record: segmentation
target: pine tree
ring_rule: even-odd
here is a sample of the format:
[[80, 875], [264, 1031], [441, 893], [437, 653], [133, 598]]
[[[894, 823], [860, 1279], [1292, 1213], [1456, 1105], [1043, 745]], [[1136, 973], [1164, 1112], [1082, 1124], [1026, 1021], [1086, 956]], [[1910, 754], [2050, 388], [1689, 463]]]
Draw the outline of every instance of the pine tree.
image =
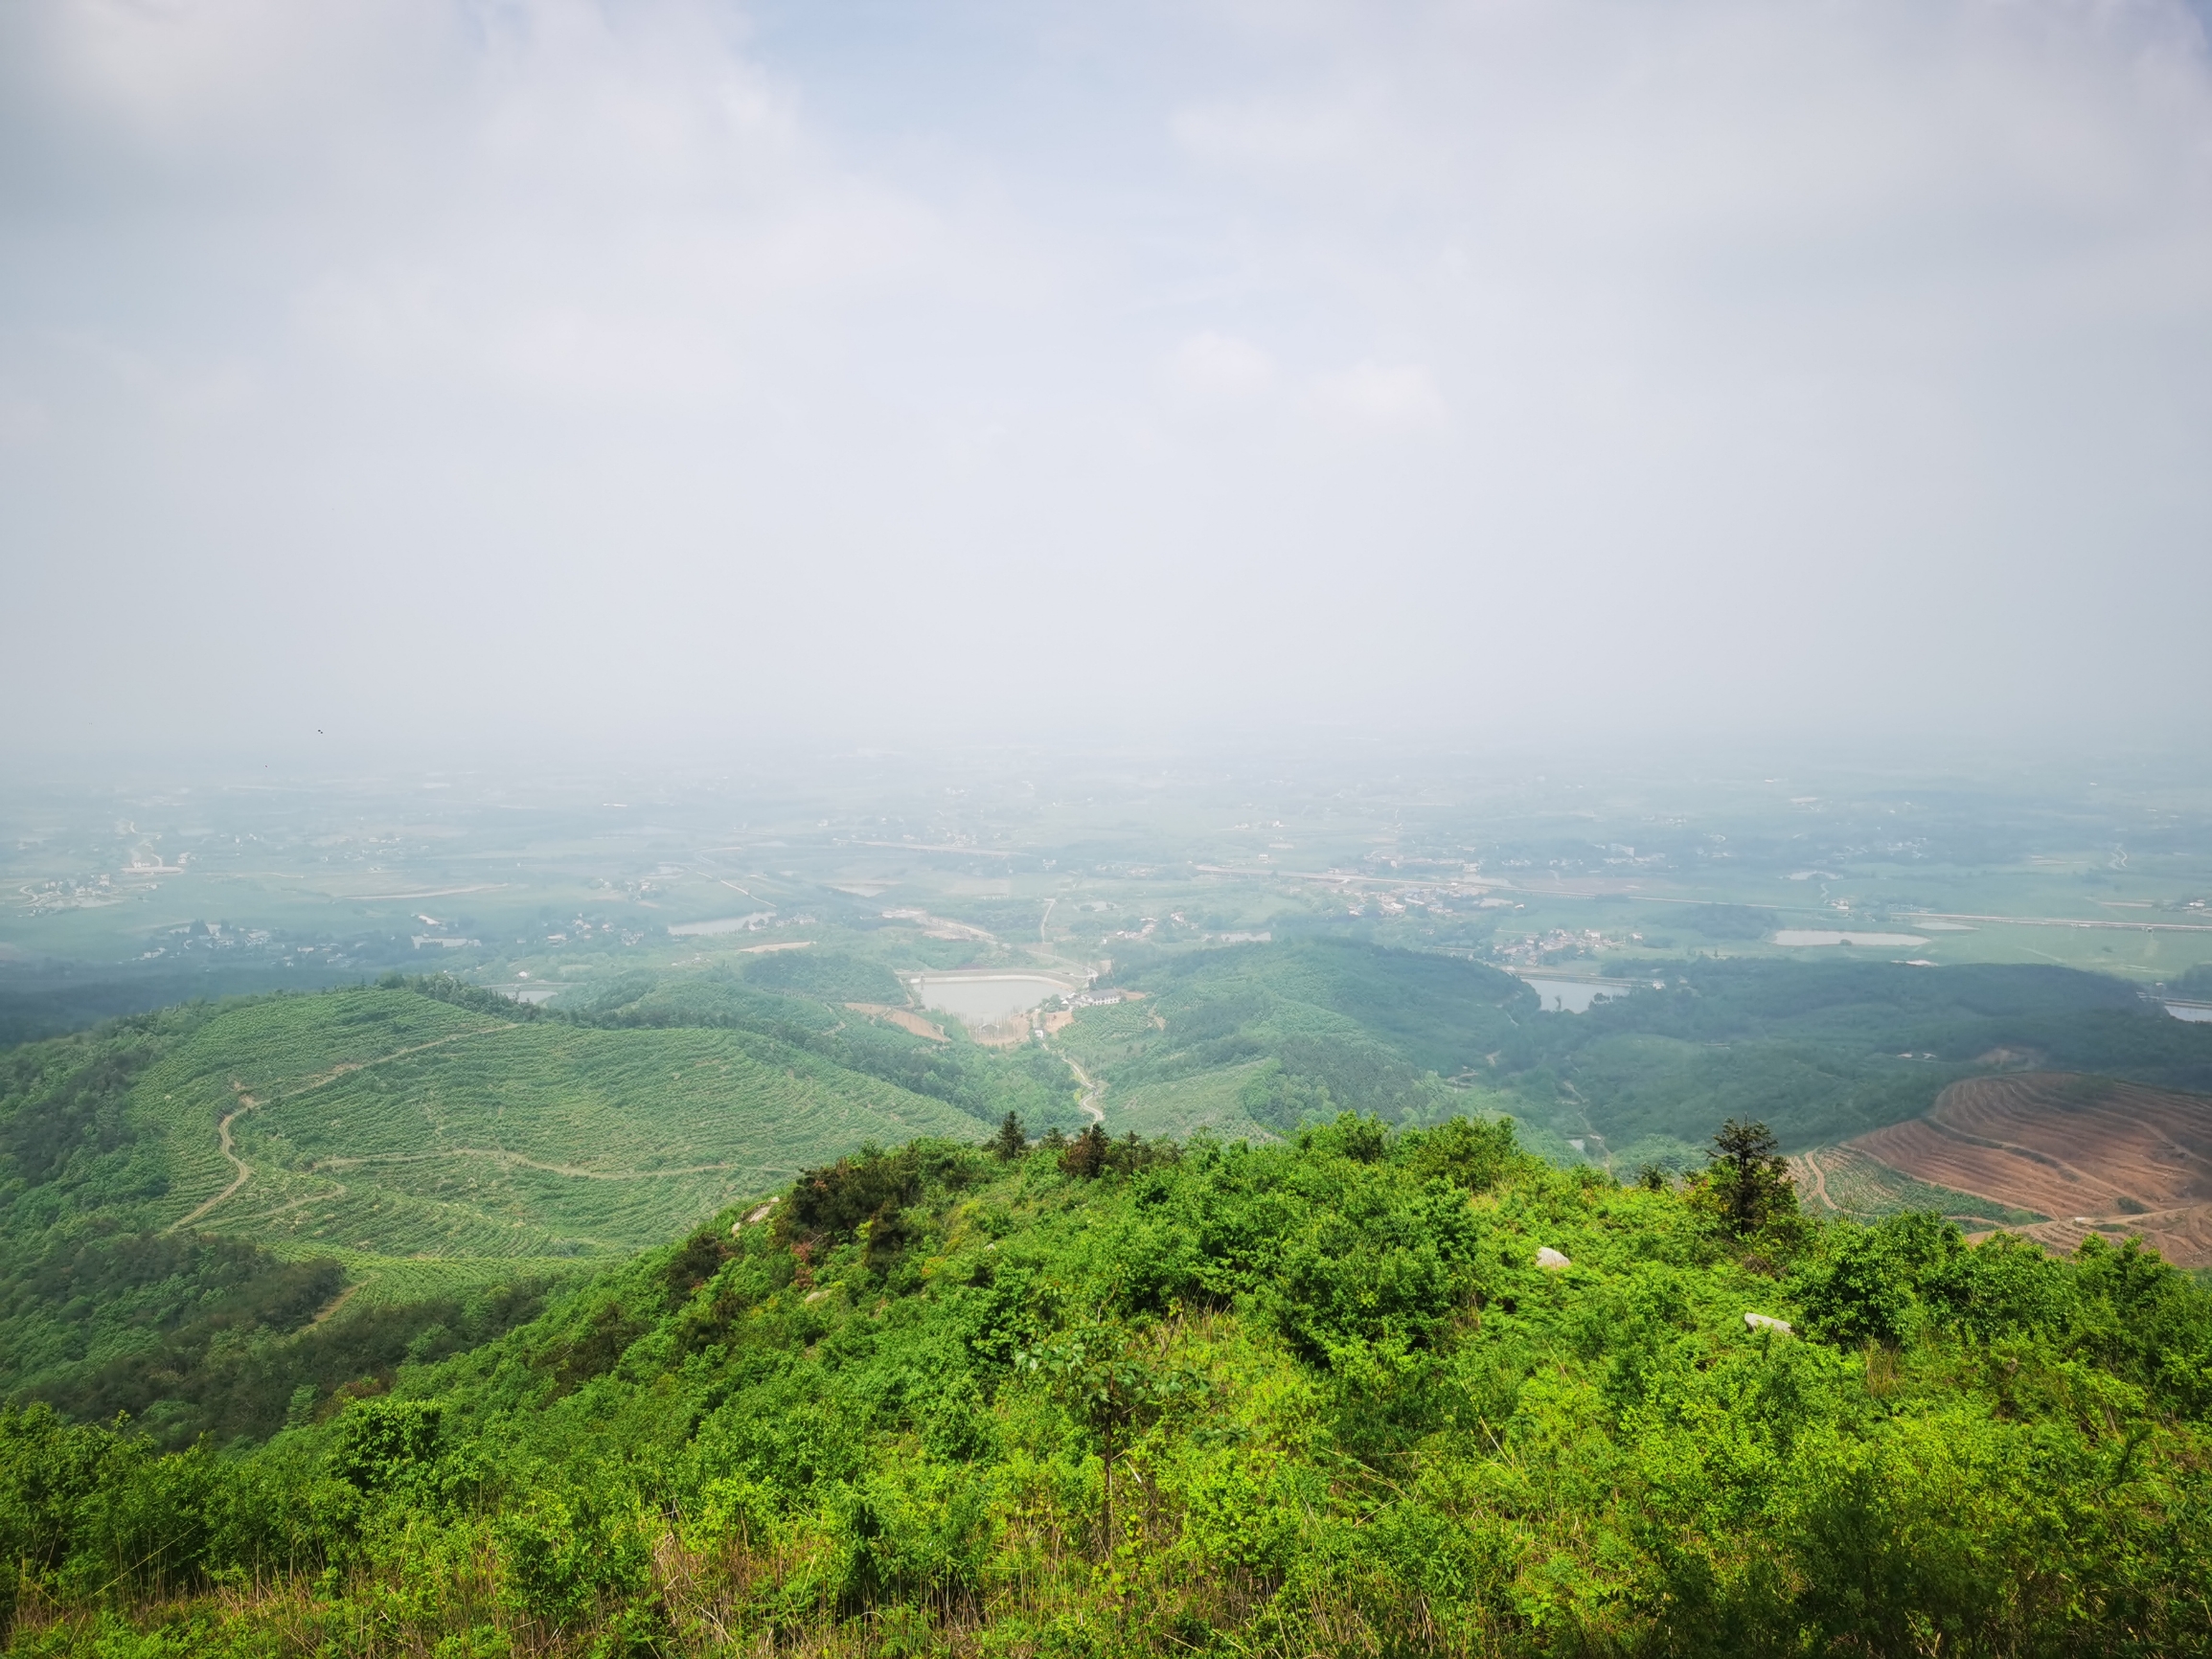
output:
[[1106, 1170], [1110, 1148], [1110, 1144], [1101, 1125], [1094, 1122], [1070, 1143], [1061, 1159], [1062, 1170], [1067, 1173], [1087, 1179], [1094, 1179]]
[[1796, 1211], [1795, 1193], [1785, 1158], [1779, 1155], [1777, 1139], [1763, 1122], [1728, 1120], [1714, 1137], [1715, 1151], [1708, 1153], [1713, 1190], [1722, 1201], [1723, 1214], [1730, 1229], [1742, 1238], [1756, 1232], [1773, 1218]]
[[1003, 1162], [1010, 1161], [1018, 1156], [1026, 1149], [1028, 1143], [1024, 1126], [1017, 1113], [1009, 1110], [990, 1144], [996, 1157]]

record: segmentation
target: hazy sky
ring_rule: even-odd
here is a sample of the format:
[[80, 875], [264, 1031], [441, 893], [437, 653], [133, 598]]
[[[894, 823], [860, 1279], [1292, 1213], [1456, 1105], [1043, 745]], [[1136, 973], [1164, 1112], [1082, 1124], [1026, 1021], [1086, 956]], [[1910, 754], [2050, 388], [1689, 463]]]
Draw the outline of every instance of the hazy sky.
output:
[[2212, 91], [2205, 11], [2179, 0], [1493, 0], [1427, 5], [1314, 0], [11, 0], [0, 11], [0, 692], [14, 747], [303, 744], [722, 743], [766, 729], [902, 742], [936, 734], [1226, 732], [1317, 720], [1444, 733], [1726, 732], [2197, 732], [2212, 703]]

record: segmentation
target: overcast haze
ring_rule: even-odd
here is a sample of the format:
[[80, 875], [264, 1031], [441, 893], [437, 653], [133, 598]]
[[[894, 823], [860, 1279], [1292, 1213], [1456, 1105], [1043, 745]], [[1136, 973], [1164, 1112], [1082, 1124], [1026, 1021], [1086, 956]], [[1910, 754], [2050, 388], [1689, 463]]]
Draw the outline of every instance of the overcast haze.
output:
[[2178, 0], [1364, 4], [706, 4], [563, 0], [11, 0], [0, 14], [0, 551], [10, 622], [0, 675], [13, 748], [285, 748], [325, 731], [362, 746], [655, 739], [711, 745], [751, 729], [865, 739], [1145, 731], [1347, 721], [1471, 738], [1613, 729], [1750, 734], [2193, 733], [2212, 680], [2212, 67], [2203, 14]]

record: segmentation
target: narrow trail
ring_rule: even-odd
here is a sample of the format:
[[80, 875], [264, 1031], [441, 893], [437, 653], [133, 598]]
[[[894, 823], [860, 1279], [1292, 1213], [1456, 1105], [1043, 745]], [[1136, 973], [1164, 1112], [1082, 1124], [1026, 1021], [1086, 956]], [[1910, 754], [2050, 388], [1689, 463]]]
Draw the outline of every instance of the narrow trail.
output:
[[1084, 1091], [1078, 1106], [1090, 1118], [1092, 1123], [1103, 1125], [1105, 1119], [1103, 1108], [1096, 1103], [1105, 1087], [1091, 1079], [1076, 1061], [1063, 1051], [1059, 1051], [1059, 1057], [1074, 1075]]
[[273, 1209], [251, 1217], [255, 1222], [267, 1222], [291, 1212], [316, 1203], [335, 1202], [347, 1196], [348, 1190], [344, 1183], [332, 1180], [331, 1191], [312, 1193], [279, 1205]]
[[343, 1062], [328, 1071], [305, 1079], [290, 1091], [287, 1098], [293, 1098], [323, 1087], [342, 1077], [434, 1048], [471, 1037], [514, 1030], [516, 1026], [504, 1022], [460, 1032], [381, 1055], [367, 1060]]
[[218, 1122], [218, 1147], [222, 1156], [232, 1164], [237, 1171], [235, 1178], [225, 1189], [164, 1230], [165, 1234], [173, 1233], [199, 1219], [242, 1189], [251, 1178], [252, 1170], [235, 1151], [231, 1126], [236, 1119], [258, 1106], [260, 1102], [244, 1093], [242, 1086], [234, 1080], [233, 1085], [240, 1104]]
[[310, 1328], [322, 1326], [331, 1318], [355, 1295], [366, 1285], [366, 1280], [347, 1285], [334, 1300], [315, 1314], [310, 1322]]
[[1813, 1193], [1825, 1208], [1833, 1213], [1840, 1209], [1830, 1196], [1826, 1189], [1825, 1174], [1812, 1152], [1800, 1154], [1800, 1159], [1813, 1178]]
[[[234, 1078], [231, 1084], [240, 1104], [217, 1122], [218, 1150], [238, 1172], [225, 1189], [163, 1231], [171, 1234], [198, 1220], [239, 1193], [251, 1179], [252, 1168], [236, 1154], [231, 1127], [238, 1118], [262, 1103], [245, 1093], [242, 1083]], [[453, 1034], [363, 1061], [343, 1063], [328, 1072], [310, 1078], [290, 1092], [295, 1097], [322, 1087], [353, 1072], [468, 1037], [514, 1029], [504, 1023]]]

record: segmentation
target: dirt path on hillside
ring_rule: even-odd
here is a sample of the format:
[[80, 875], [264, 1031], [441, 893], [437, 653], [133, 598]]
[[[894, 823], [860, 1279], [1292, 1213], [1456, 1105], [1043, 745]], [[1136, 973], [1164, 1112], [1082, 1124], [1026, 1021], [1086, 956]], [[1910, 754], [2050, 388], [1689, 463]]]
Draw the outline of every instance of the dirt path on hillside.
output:
[[1828, 1193], [1825, 1183], [1825, 1173], [1817, 1163], [1813, 1153], [1809, 1151], [1799, 1155], [1798, 1161], [1812, 1176], [1812, 1193], [1823, 1207], [1831, 1212], [1837, 1212], [1839, 1208]]
[[[237, 1171], [235, 1178], [223, 1190], [163, 1231], [171, 1234], [197, 1221], [237, 1193], [251, 1180], [252, 1168], [237, 1155], [232, 1131], [235, 1121], [262, 1102], [247, 1095], [241, 1082], [234, 1078], [231, 1082], [240, 1104], [217, 1122], [218, 1150]], [[502, 1023], [448, 1035], [363, 1061], [343, 1063], [328, 1072], [314, 1076], [289, 1092], [287, 1099], [317, 1089], [345, 1075], [467, 1037], [514, 1029], [512, 1025]]]
[[238, 1173], [226, 1188], [165, 1230], [165, 1234], [174, 1232], [201, 1218], [244, 1187], [251, 1177], [252, 1169], [235, 1153], [232, 1126], [237, 1118], [257, 1107], [260, 1102], [244, 1093], [242, 1086], [234, 1079], [233, 1085], [240, 1104], [218, 1122], [218, 1148], [223, 1157], [231, 1163]]
[[517, 1029], [513, 1024], [502, 1023], [454, 1034], [358, 1062], [343, 1062], [327, 1072], [310, 1077], [289, 1091], [286, 1098], [319, 1089], [341, 1077], [466, 1038]]
[[948, 1040], [944, 1030], [909, 1009], [873, 1003], [850, 1002], [843, 1005], [849, 1010], [880, 1019], [913, 1034], [934, 1042], [943, 1043]]
[[1062, 1050], [1059, 1055], [1084, 1090], [1078, 1106], [1097, 1125], [1103, 1125], [1105, 1119], [1103, 1108], [1097, 1102], [1104, 1090], [1104, 1085], [1091, 1079], [1076, 1061]]
[[365, 1285], [366, 1281], [359, 1281], [346, 1286], [335, 1299], [315, 1314], [310, 1322], [310, 1328], [322, 1326], [340, 1311], [347, 1302], [359, 1292]]

